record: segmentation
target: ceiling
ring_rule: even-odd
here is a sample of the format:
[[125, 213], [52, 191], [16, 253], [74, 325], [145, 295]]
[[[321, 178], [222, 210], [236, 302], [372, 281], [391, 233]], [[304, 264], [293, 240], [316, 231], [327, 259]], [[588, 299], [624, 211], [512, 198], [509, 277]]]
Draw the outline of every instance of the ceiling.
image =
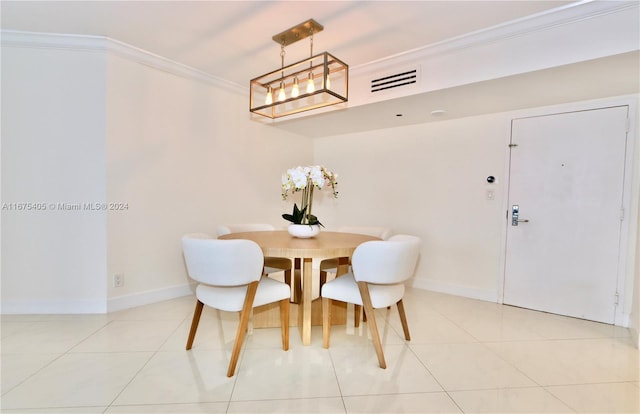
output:
[[[353, 68], [405, 52], [570, 4], [574, 1], [308, 1], [2, 1], [0, 2], [1, 28], [7, 30], [106, 36], [197, 69], [216, 77], [247, 87], [250, 79], [277, 68], [280, 64], [280, 46], [272, 40], [272, 36], [311, 18], [323, 25], [325, 30], [314, 36], [314, 52], [329, 51]], [[273, 125], [307, 136], [323, 136], [437, 120], [428, 110], [416, 115], [415, 108], [437, 108], [444, 101], [457, 110], [447, 112], [446, 119], [486, 112], [515, 109], [524, 104], [548, 104], [535, 96], [537, 83], [554, 79], [574, 80], [572, 71], [579, 68], [587, 80], [592, 72], [602, 74], [603, 62], [596, 61], [519, 76], [472, 85], [475, 99], [470, 100], [468, 90], [458, 88], [320, 114], [279, 122]], [[309, 43], [306, 39], [286, 47], [285, 65], [309, 56]], [[620, 65], [629, 65], [638, 72], [638, 54], [621, 57]], [[534, 92], [529, 99], [508, 99], [515, 87], [525, 93]], [[551, 92], [561, 93], [567, 82], [556, 82], [558, 87]], [[586, 94], [578, 91], [564, 96], [580, 98]], [[491, 105], [485, 105], [484, 96], [492, 96]], [[597, 87], [598, 82], [591, 82], [591, 87]]]
[[[195, 68], [217, 77], [248, 87], [250, 79], [277, 68], [280, 64], [280, 47], [271, 37], [312, 17], [323, 25], [325, 30], [314, 36], [314, 53], [327, 50], [353, 67], [423, 46], [571, 3], [565, 1], [291, 1], [6, 1], [0, 2], [2, 29], [39, 32], [106, 36]], [[309, 56], [309, 42], [305, 40], [286, 47], [285, 63], [292, 63]]]

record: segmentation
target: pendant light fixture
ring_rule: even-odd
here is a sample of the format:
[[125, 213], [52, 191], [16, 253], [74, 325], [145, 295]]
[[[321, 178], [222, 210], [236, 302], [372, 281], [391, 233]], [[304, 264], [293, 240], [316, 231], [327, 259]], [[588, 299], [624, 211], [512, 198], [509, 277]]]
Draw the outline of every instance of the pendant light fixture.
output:
[[[250, 80], [250, 112], [273, 119], [332, 105], [348, 102], [348, 65], [326, 51], [313, 56], [313, 36], [325, 28], [314, 20], [310, 19], [281, 33], [275, 35], [271, 38], [281, 46], [281, 68]], [[284, 65], [285, 47], [306, 37], [310, 37], [310, 57], [287, 66]], [[299, 84], [302, 78], [304, 86]]]

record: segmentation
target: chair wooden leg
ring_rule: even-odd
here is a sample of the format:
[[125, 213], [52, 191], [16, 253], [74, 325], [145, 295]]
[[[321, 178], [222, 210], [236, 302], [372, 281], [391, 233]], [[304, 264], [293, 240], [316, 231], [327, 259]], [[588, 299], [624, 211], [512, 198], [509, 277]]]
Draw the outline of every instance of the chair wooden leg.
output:
[[197, 300], [195, 309], [189, 334], [188, 339], [186, 346], [186, 350], [191, 350], [192, 346], [195, 336], [204, 304], [201, 301]]
[[280, 320], [281, 324], [282, 344], [283, 350], [287, 351], [289, 348], [289, 334], [290, 312], [290, 304], [289, 300], [285, 299], [280, 301]]
[[361, 305], [354, 304], [354, 325], [356, 328], [360, 326], [361, 312]]
[[380, 368], [386, 369], [386, 363], [384, 357], [381, 341], [379, 335], [375, 316], [367, 283], [365, 282], [358, 282], [358, 285], [362, 299], [365, 315], [368, 315], [367, 320], [378, 359]]
[[329, 348], [330, 337], [331, 321], [331, 314], [332, 300], [328, 298], [322, 298], [323, 316], [323, 348]]
[[227, 373], [227, 376], [230, 377], [234, 375], [235, 370], [248, 325], [248, 324], [253, 304], [259, 281], [251, 282], [247, 287], [247, 290], [242, 310], [241, 309], [239, 325], [236, 333], [236, 337], [232, 354]]
[[400, 299], [397, 303], [398, 312], [400, 317], [403, 328], [405, 339], [410, 342], [410, 335], [408, 325], [407, 323], [405, 311], [402, 299]]

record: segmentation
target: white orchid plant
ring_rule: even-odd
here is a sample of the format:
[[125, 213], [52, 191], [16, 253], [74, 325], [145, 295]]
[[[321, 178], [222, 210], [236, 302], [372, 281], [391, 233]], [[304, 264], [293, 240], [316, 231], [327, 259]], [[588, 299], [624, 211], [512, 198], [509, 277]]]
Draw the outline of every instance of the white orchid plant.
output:
[[282, 217], [286, 220], [295, 224], [322, 225], [316, 216], [312, 215], [313, 197], [315, 187], [320, 189], [330, 186], [333, 197], [337, 198], [338, 194], [336, 190], [337, 180], [337, 175], [321, 165], [314, 166], [299, 166], [295, 168], [288, 169], [282, 176], [282, 197], [284, 201], [291, 195], [297, 192], [302, 192], [301, 205], [299, 209], [296, 203], [294, 203], [293, 214], [283, 214]]

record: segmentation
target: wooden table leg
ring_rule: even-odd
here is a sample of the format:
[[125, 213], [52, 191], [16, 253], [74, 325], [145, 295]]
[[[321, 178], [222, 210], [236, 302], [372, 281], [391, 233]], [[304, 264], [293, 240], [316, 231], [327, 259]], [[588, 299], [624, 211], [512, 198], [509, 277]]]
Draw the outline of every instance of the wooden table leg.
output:
[[299, 306], [299, 323], [298, 325], [300, 330], [302, 342], [303, 345], [311, 345], [311, 316], [312, 294], [312, 258], [303, 258], [302, 275], [302, 300]]

